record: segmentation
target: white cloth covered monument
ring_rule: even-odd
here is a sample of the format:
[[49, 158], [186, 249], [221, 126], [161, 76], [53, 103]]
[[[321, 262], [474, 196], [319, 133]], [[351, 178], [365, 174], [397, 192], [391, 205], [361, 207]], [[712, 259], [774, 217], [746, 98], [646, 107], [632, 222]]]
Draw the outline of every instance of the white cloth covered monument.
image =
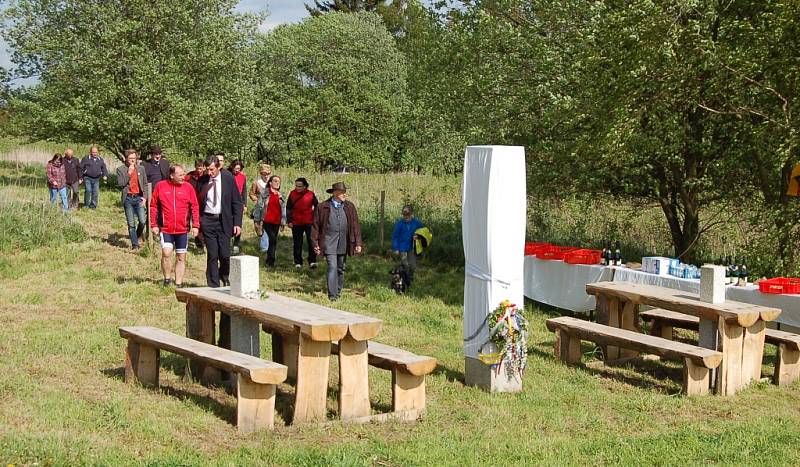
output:
[[489, 340], [486, 318], [504, 299], [523, 307], [523, 271], [526, 218], [526, 171], [523, 146], [469, 146], [465, 153], [462, 207], [462, 230], [465, 259], [464, 314], [464, 340], [466, 383], [493, 392], [512, 392], [522, 390], [521, 377], [509, 375], [503, 367], [497, 369], [483, 363], [478, 357], [479, 350]]

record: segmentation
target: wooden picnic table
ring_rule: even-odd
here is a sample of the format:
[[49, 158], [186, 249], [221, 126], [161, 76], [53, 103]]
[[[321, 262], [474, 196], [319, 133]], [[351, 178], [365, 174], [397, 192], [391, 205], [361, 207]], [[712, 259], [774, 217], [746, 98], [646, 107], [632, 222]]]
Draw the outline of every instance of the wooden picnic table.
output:
[[273, 346], [283, 347], [273, 353], [284, 356], [282, 363], [289, 367], [289, 375], [295, 377], [296, 386], [293, 423], [298, 423], [324, 420], [326, 416], [326, 405], [331, 347], [332, 342], [339, 342], [340, 379], [339, 415], [343, 420], [368, 416], [370, 412], [368, 374], [368, 358], [367, 345], [380, 331], [382, 324], [381, 320], [273, 294], [263, 299], [249, 299], [232, 296], [228, 288], [215, 288], [202, 287], [176, 289], [177, 300], [187, 303], [187, 337], [210, 343], [214, 342], [214, 310], [249, 320], [281, 332], [285, 336], [292, 336], [293, 342], [273, 342]]
[[[695, 316], [700, 319], [699, 346], [721, 351], [723, 355], [722, 363], [716, 371], [715, 392], [722, 395], [732, 395], [752, 381], [760, 379], [765, 335], [766, 322], [775, 320], [781, 313], [779, 309], [744, 303], [729, 301], [719, 304], [702, 302], [698, 295], [673, 289], [650, 285], [621, 282], [599, 282], [586, 285], [586, 292], [597, 297], [596, 315], [599, 322], [630, 330], [638, 330], [638, 305], [646, 305]], [[630, 351], [621, 350], [618, 355], [622, 357], [631, 356]], [[614, 358], [614, 348], [609, 347], [610, 358]]]

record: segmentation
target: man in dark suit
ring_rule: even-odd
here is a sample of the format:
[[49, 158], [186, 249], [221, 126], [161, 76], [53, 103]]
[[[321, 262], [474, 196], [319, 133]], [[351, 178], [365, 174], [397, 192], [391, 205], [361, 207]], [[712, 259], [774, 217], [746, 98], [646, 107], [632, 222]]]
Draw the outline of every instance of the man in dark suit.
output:
[[204, 162], [207, 172], [207, 178], [200, 192], [199, 205], [201, 212], [200, 228], [206, 244], [207, 256], [207, 266], [206, 275], [208, 287], [217, 287], [221, 285], [229, 285], [228, 278], [230, 266], [230, 241], [233, 235], [239, 235], [241, 231], [243, 208], [242, 200], [237, 190], [233, 175], [229, 172], [221, 169], [221, 165], [216, 154], [207, 157]]

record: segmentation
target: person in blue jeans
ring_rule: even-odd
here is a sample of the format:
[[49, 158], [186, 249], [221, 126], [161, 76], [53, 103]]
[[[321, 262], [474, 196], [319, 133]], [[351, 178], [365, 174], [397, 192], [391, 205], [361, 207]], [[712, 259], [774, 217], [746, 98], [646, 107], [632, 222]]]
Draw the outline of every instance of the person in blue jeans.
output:
[[401, 213], [402, 217], [396, 221], [392, 235], [392, 249], [394, 254], [400, 257], [401, 263], [406, 269], [409, 284], [413, 281], [417, 263], [417, 255], [414, 247], [416, 230], [424, 226], [413, 214], [413, 209], [410, 205], [406, 205], [402, 209]]
[[64, 214], [68, 212], [68, 207], [66, 187], [66, 180], [65, 169], [62, 163], [62, 158], [61, 154], [55, 154], [53, 158], [48, 162], [46, 170], [48, 185], [50, 193], [50, 201], [54, 206], [58, 195], [60, 197]]
[[86, 156], [81, 160], [80, 171], [85, 186], [84, 197], [84, 206], [93, 209], [97, 208], [99, 196], [99, 188], [100, 178], [107, 181], [107, 168], [105, 162], [99, 155], [99, 151], [96, 145], [90, 148], [90, 154]]
[[138, 250], [141, 246], [141, 237], [147, 221], [145, 210], [144, 188], [147, 183], [147, 176], [145, 168], [139, 162], [138, 155], [134, 149], [125, 150], [126, 165], [119, 167], [116, 171], [117, 184], [121, 189], [122, 204], [124, 208], [132, 250]]

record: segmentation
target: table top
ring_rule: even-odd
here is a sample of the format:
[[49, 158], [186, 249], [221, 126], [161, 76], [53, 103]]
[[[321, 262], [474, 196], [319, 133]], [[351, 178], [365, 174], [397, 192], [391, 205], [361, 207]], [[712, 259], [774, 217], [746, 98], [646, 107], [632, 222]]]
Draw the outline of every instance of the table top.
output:
[[781, 314], [780, 309], [727, 300], [723, 303], [717, 304], [702, 302], [697, 294], [682, 291], [658, 286], [632, 283], [628, 282], [598, 282], [587, 285], [586, 290], [588, 294], [595, 295], [602, 294], [637, 303], [652, 306], [696, 316], [706, 319], [714, 320], [721, 318], [730, 323], [736, 323], [744, 327], [750, 327], [760, 319], [766, 321], [773, 321]]
[[270, 327], [285, 330], [297, 329], [314, 341], [337, 341], [349, 334], [354, 340], [369, 340], [378, 335], [382, 325], [381, 320], [271, 293], [265, 299], [249, 299], [232, 296], [228, 287], [216, 288], [198, 287], [176, 289], [176, 297], [181, 302], [197, 304], [201, 306], [212, 306], [215, 310], [255, 320]]

